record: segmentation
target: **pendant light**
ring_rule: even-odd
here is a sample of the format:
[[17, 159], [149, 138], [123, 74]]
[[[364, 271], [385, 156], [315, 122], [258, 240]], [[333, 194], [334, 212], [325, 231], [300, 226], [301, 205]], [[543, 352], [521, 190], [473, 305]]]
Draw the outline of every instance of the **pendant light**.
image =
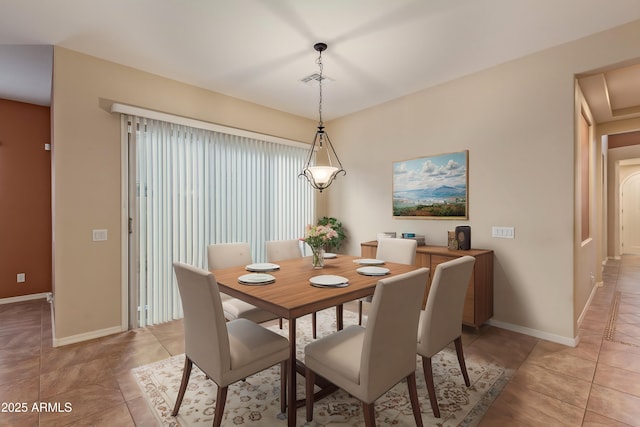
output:
[[[322, 53], [328, 46], [324, 43], [315, 43], [314, 48], [319, 54], [317, 61], [320, 71], [318, 80], [319, 84], [319, 121], [313, 143], [310, 149], [307, 161], [303, 170], [299, 175], [305, 177], [313, 187], [321, 192], [330, 185], [339, 173], [346, 174], [338, 157], [333, 147], [328, 134], [324, 129], [322, 118], [322, 94], [323, 74]], [[316, 160], [322, 164], [311, 165], [316, 152]]]

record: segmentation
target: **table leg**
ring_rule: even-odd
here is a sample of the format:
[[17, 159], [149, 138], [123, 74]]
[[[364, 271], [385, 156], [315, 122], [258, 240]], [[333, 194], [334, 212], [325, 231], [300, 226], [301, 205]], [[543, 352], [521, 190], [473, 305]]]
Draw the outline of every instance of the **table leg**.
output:
[[343, 329], [343, 306], [344, 305], [340, 304], [336, 306], [336, 319], [337, 329], [338, 331]]
[[296, 412], [297, 408], [296, 401], [297, 400], [296, 391], [296, 319], [292, 318], [288, 320], [290, 348], [290, 356], [288, 366], [288, 370], [289, 370], [287, 378], [288, 386], [288, 402], [287, 407], [288, 427], [296, 427]]

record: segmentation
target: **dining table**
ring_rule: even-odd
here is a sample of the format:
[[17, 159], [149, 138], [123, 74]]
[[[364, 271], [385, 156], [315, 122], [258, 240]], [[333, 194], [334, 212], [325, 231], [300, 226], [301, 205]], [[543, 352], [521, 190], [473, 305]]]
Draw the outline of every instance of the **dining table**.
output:
[[[304, 373], [304, 363], [296, 358], [296, 319], [314, 312], [329, 308], [336, 307], [337, 329], [342, 329], [342, 308], [345, 303], [373, 295], [377, 283], [380, 279], [416, 270], [416, 266], [386, 262], [382, 264], [373, 260], [347, 255], [338, 254], [333, 259], [325, 259], [323, 268], [313, 268], [310, 256], [280, 261], [273, 267], [278, 269], [265, 270], [264, 274], [269, 274], [274, 278], [265, 284], [240, 282], [239, 278], [250, 274], [245, 265], [213, 270], [213, 274], [222, 292], [275, 314], [280, 317], [288, 320], [289, 325], [288, 330], [290, 349], [287, 377], [287, 412], [288, 426], [296, 426], [296, 408], [303, 405], [304, 399], [298, 401], [296, 393], [296, 373]], [[345, 283], [335, 287], [320, 287], [311, 285], [321, 283], [328, 275], [330, 279], [336, 276], [346, 279]], [[314, 397], [319, 398], [336, 389], [321, 378], [317, 378], [316, 384], [322, 389]], [[389, 270], [383, 274], [378, 270], [376, 275], [361, 274], [362, 266], [376, 264], [378, 269]]]

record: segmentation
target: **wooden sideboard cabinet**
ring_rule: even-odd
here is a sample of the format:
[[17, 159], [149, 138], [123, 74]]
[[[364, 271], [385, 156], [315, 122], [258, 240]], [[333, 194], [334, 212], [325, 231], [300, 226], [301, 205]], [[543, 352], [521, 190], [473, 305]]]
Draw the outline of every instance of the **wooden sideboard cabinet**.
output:
[[[431, 284], [431, 278], [437, 264], [466, 255], [475, 256], [476, 260], [465, 299], [463, 314], [463, 324], [478, 328], [493, 316], [493, 251], [483, 249], [459, 250], [450, 250], [444, 246], [417, 246], [415, 265], [419, 267], [425, 267], [430, 268], [430, 277], [423, 300], [423, 308], [424, 308]], [[361, 257], [366, 258], [376, 258], [377, 241], [361, 242]]]

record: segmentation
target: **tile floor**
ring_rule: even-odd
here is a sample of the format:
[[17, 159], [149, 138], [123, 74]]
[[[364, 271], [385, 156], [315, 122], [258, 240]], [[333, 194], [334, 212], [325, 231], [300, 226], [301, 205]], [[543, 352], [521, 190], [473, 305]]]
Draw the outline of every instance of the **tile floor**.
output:
[[[478, 331], [465, 329], [463, 340], [466, 358], [482, 358], [510, 369], [512, 378], [481, 420], [480, 426], [611, 426], [640, 425], [640, 257], [625, 257], [619, 261], [608, 261], [604, 274], [604, 286], [599, 288], [580, 328], [580, 345], [572, 348], [486, 325]], [[184, 352], [181, 321], [131, 331], [87, 342], [55, 348], [51, 346], [51, 320], [49, 304], [41, 300], [0, 305], [0, 405], [0, 426], [156, 426], [155, 421], [129, 371], [135, 367]], [[33, 402], [59, 403], [58, 412], [34, 411]], [[27, 405], [26, 412], [16, 412], [24, 401]], [[355, 311], [356, 305], [345, 307]], [[612, 323], [612, 311], [617, 315]]]

